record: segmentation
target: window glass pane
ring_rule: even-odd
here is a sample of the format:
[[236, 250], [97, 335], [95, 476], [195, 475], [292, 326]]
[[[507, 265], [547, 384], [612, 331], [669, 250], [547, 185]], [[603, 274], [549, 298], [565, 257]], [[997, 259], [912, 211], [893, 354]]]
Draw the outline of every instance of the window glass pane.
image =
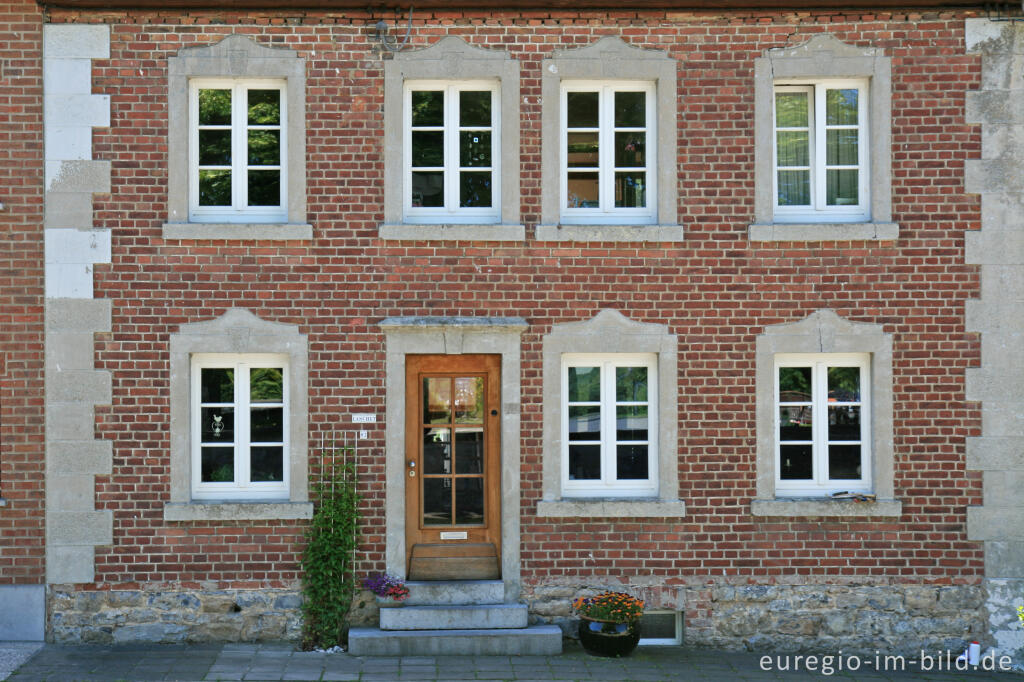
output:
[[283, 448], [279, 446], [259, 446], [251, 448], [250, 469], [250, 477], [252, 482], [283, 482]]
[[783, 206], [803, 206], [810, 205], [810, 174], [808, 170], [787, 170], [778, 172], [778, 205]]
[[812, 406], [787, 406], [780, 407], [779, 418], [779, 437], [781, 441], [812, 441]]
[[456, 429], [455, 450], [456, 474], [482, 474], [484, 465], [484, 434], [483, 427]]
[[231, 125], [231, 90], [221, 89], [200, 89], [198, 94], [199, 112], [198, 121], [199, 125]]
[[232, 178], [230, 170], [199, 170], [199, 206], [231, 206], [232, 200]]
[[856, 166], [858, 162], [858, 129], [828, 129], [826, 133], [826, 165], [849, 165]]
[[858, 169], [827, 169], [826, 174], [826, 185], [827, 205], [857, 205], [859, 200], [858, 175]]
[[252, 403], [283, 402], [283, 370], [279, 368], [255, 368], [250, 371], [250, 399]]
[[644, 444], [635, 444], [623, 445], [617, 445], [616, 476], [617, 480], [646, 480], [648, 476], [648, 446]]
[[616, 401], [621, 402], [646, 402], [648, 398], [648, 367], [617, 367], [615, 371], [616, 375]]
[[231, 165], [232, 151], [231, 131], [218, 129], [213, 130], [201, 129], [199, 133], [199, 166], [218, 166]]
[[595, 168], [599, 166], [599, 134], [595, 132], [583, 132], [581, 133], [567, 133], [567, 166], [572, 167], [578, 167]]
[[413, 167], [444, 167], [444, 131], [412, 131], [411, 162]]
[[861, 445], [829, 445], [829, 478], [840, 480], [856, 480], [861, 478]]
[[600, 457], [601, 445], [587, 445], [569, 444], [569, 480], [601, 480], [601, 462]]
[[458, 478], [455, 482], [455, 495], [456, 501], [455, 524], [460, 525], [478, 525], [483, 523], [484, 501], [483, 478], [474, 477], [470, 478]]
[[828, 396], [830, 401], [843, 402], [860, 402], [860, 367], [828, 367]]
[[423, 383], [424, 415], [422, 420], [426, 424], [443, 424], [451, 422], [451, 380], [447, 378], [424, 378]]
[[492, 158], [491, 133], [486, 131], [461, 131], [460, 136], [460, 165], [464, 167], [490, 167]]
[[858, 89], [852, 89], [827, 89], [826, 94], [826, 125], [857, 125]]
[[461, 91], [459, 95], [460, 99], [460, 126], [464, 127], [475, 126], [489, 127], [491, 123], [491, 101], [492, 93], [488, 91]]
[[591, 367], [576, 366], [568, 368], [568, 402], [600, 402], [600, 367]]
[[432, 171], [428, 172], [412, 172], [412, 196], [411, 203], [413, 207], [440, 207], [444, 205], [444, 171]]
[[646, 127], [646, 118], [645, 108], [646, 102], [646, 92], [614, 92], [615, 127]]
[[641, 208], [646, 206], [646, 172], [615, 172], [615, 207], [620, 208]]
[[812, 444], [804, 445], [781, 445], [780, 450], [780, 480], [806, 480], [813, 479], [812, 450]]
[[493, 206], [492, 189], [492, 174], [489, 170], [485, 172], [460, 172], [460, 207], [488, 208]]
[[573, 441], [591, 441], [600, 440], [600, 406], [596, 405], [569, 407], [568, 424], [568, 440]]
[[279, 125], [281, 121], [280, 110], [281, 112], [280, 97], [281, 91], [277, 89], [269, 90], [248, 90], [248, 124], [253, 125]]
[[616, 406], [616, 439], [620, 441], [644, 441], [648, 439], [648, 407], [644, 405], [621, 406]]
[[861, 437], [861, 408], [857, 406], [830, 406], [828, 408], [829, 423], [828, 436], [829, 441], [859, 441]]
[[248, 163], [255, 166], [266, 165], [273, 166], [280, 165], [280, 130], [250, 130], [248, 134]]
[[599, 174], [595, 172], [589, 173], [569, 172], [568, 177], [568, 187], [567, 208], [599, 208], [599, 189], [598, 184]]
[[280, 189], [280, 170], [268, 170], [264, 171], [250, 170], [248, 174], [248, 206], [281, 206]]
[[776, 128], [809, 127], [809, 121], [808, 92], [776, 92]]
[[643, 638], [648, 639], [660, 639], [664, 640], [673, 639], [677, 639], [676, 624], [676, 615], [673, 613], [645, 613], [641, 619], [641, 629]]
[[779, 402], [809, 402], [812, 398], [811, 382], [812, 378], [812, 367], [779, 367]]
[[219, 442], [228, 443], [234, 442], [234, 407], [203, 407], [201, 411], [201, 440], [205, 443], [210, 442], [215, 443]]
[[452, 494], [450, 478], [423, 478], [422, 482], [423, 486], [423, 524], [427, 526], [446, 525], [452, 525]]
[[615, 132], [615, 166], [620, 167], [637, 167], [642, 168], [646, 165], [645, 148], [645, 132]]
[[484, 377], [459, 377], [454, 380], [454, 386], [455, 392], [454, 399], [455, 423], [482, 423], [484, 415]]
[[423, 451], [423, 474], [451, 474], [451, 433], [449, 428], [425, 428], [424, 432]]
[[284, 427], [283, 422], [283, 407], [261, 407], [250, 410], [250, 442], [275, 443], [283, 442]]
[[201, 482], [234, 482], [234, 447], [201, 447]]
[[412, 126], [442, 126], [444, 122], [443, 91], [412, 91], [411, 96], [411, 116]]
[[201, 394], [200, 401], [204, 403], [234, 403], [234, 370], [229, 368], [202, 368], [201, 373]]
[[804, 166], [809, 166], [809, 133], [805, 131], [778, 131], [776, 134], [777, 166], [781, 167]]
[[568, 128], [591, 127], [599, 127], [599, 92], [567, 92], [567, 124]]

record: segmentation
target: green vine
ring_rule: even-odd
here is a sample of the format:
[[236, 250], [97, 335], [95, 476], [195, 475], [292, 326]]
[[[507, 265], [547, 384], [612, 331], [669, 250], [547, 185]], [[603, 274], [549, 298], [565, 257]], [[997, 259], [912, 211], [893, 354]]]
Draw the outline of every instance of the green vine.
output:
[[327, 648], [344, 643], [345, 622], [356, 588], [353, 565], [358, 533], [358, 497], [356, 491], [355, 464], [348, 459], [353, 453], [351, 448], [328, 447], [324, 452], [320, 481], [312, 483], [312, 494], [315, 505], [314, 513], [306, 535], [307, 545], [302, 559], [303, 581], [304, 649]]

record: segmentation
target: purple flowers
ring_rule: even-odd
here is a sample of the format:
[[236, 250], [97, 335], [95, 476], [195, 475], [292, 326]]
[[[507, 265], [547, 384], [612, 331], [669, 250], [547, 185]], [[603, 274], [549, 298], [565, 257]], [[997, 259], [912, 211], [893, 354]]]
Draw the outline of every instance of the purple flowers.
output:
[[363, 580], [363, 586], [371, 591], [376, 595], [383, 598], [389, 598], [395, 601], [403, 601], [409, 597], [410, 592], [401, 579], [384, 573], [369, 576]]

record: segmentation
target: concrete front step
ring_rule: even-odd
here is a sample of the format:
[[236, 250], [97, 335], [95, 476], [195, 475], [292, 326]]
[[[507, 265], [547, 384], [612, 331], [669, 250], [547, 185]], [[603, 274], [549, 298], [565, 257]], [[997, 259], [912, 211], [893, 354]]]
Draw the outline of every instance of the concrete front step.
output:
[[523, 604], [507, 604], [485, 605], [474, 605], [436, 605], [406, 606], [380, 609], [380, 629], [385, 630], [436, 630], [457, 629], [464, 630], [487, 629], [526, 629], [528, 622], [527, 606]]
[[436, 605], [493, 605], [505, 603], [504, 583], [500, 580], [453, 580], [451, 581], [405, 581], [411, 595], [403, 602], [407, 606]]
[[562, 630], [556, 625], [535, 625], [528, 628], [483, 630], [478, 629], [460, 630], [418, 630], [384, 631], [373, 628], [354, 628], [349, 631], [349, 654], [359, 656], [468, 655], [553, 655], [562, 653]]

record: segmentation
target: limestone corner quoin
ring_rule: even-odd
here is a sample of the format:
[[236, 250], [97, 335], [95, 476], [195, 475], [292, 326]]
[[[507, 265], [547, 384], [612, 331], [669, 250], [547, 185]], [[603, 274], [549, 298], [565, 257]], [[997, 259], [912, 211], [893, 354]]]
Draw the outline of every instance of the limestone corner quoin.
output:
[[[573, 595], [606, 588], [634, 593], [653, 610], [682, 613], [684, 645], [775, 651], [961, 651], [969, 640], [1019, 658], [1024, 641], [1013, 611], [1024, 599], [1024, 380], [1018, 357], [1024, 316], [1023, 24], [987, 14], [979, 4], [795, 3], [703, 3], [542, 3], [416, 8], [401, 52], [382, 48], [373, 27], [384, 19], [397, 45], [405, 38], [409, 7], [390, 4], [374, 12], [330, 0], [282, 10], [244, 2], [15, 2], [0, 8], [0, 203], [0, 539], [0, 638], [70, 642], [295, 640], [301, 635], [301, 551], [326, 442], [354, 444], [362, 508], [357, 572], [408, 575], [418, 513], [406, 514], [409, 448], [421, 448], [407, 356], [458, 357], [499, 356], [493, 444], [498, 450], [489, 506], [500, 601], [527, 604], [530, 622], [568, 626]], [[777, 207], [774, 93], [841, 81], [861, 83], [860, 162], [864, 216], [792, 221]], [[874, 501], [832, 500], [827, 485], [787, 496], [777, 448], [779, 361], [814, 362], [855, 356], [862, 365], [861, 489]], [[285, 206], [248, 219], [211, 217], [196, 200], [196, 143], [195, 88], [283, 88], [279, 169]], [[441, 220], [409, 198], [411, 156], [407, 96], [418, 80], [439, 90], [468, 82], [493, 90], [493, 211]], [[564, 201], [565, 87], [646, 91], [647, 211], [574, 214]], [[205, 361], [251, 378], [259, 361], [284, 367], [280, 456], [280, 481], [246, 489], [237, 479], [261, 463], [235, 458], [235, 482], [211, 489], [198, 381]], [[601, 453], [603, 493], [567, 465], [593, 455], [566, 447], [567, 368], [612, 363], [627, 356], [647, 372], [646, 488], [615, 480], [623, 455]], [[352, 625], [377, 625], [377, 611], [365, 594], [358, 597]], [[623, 201], [623, 185], [609, 182], [603, 201]], [[602, 144], [616, 145], [614, 125], [604, 122]]]

